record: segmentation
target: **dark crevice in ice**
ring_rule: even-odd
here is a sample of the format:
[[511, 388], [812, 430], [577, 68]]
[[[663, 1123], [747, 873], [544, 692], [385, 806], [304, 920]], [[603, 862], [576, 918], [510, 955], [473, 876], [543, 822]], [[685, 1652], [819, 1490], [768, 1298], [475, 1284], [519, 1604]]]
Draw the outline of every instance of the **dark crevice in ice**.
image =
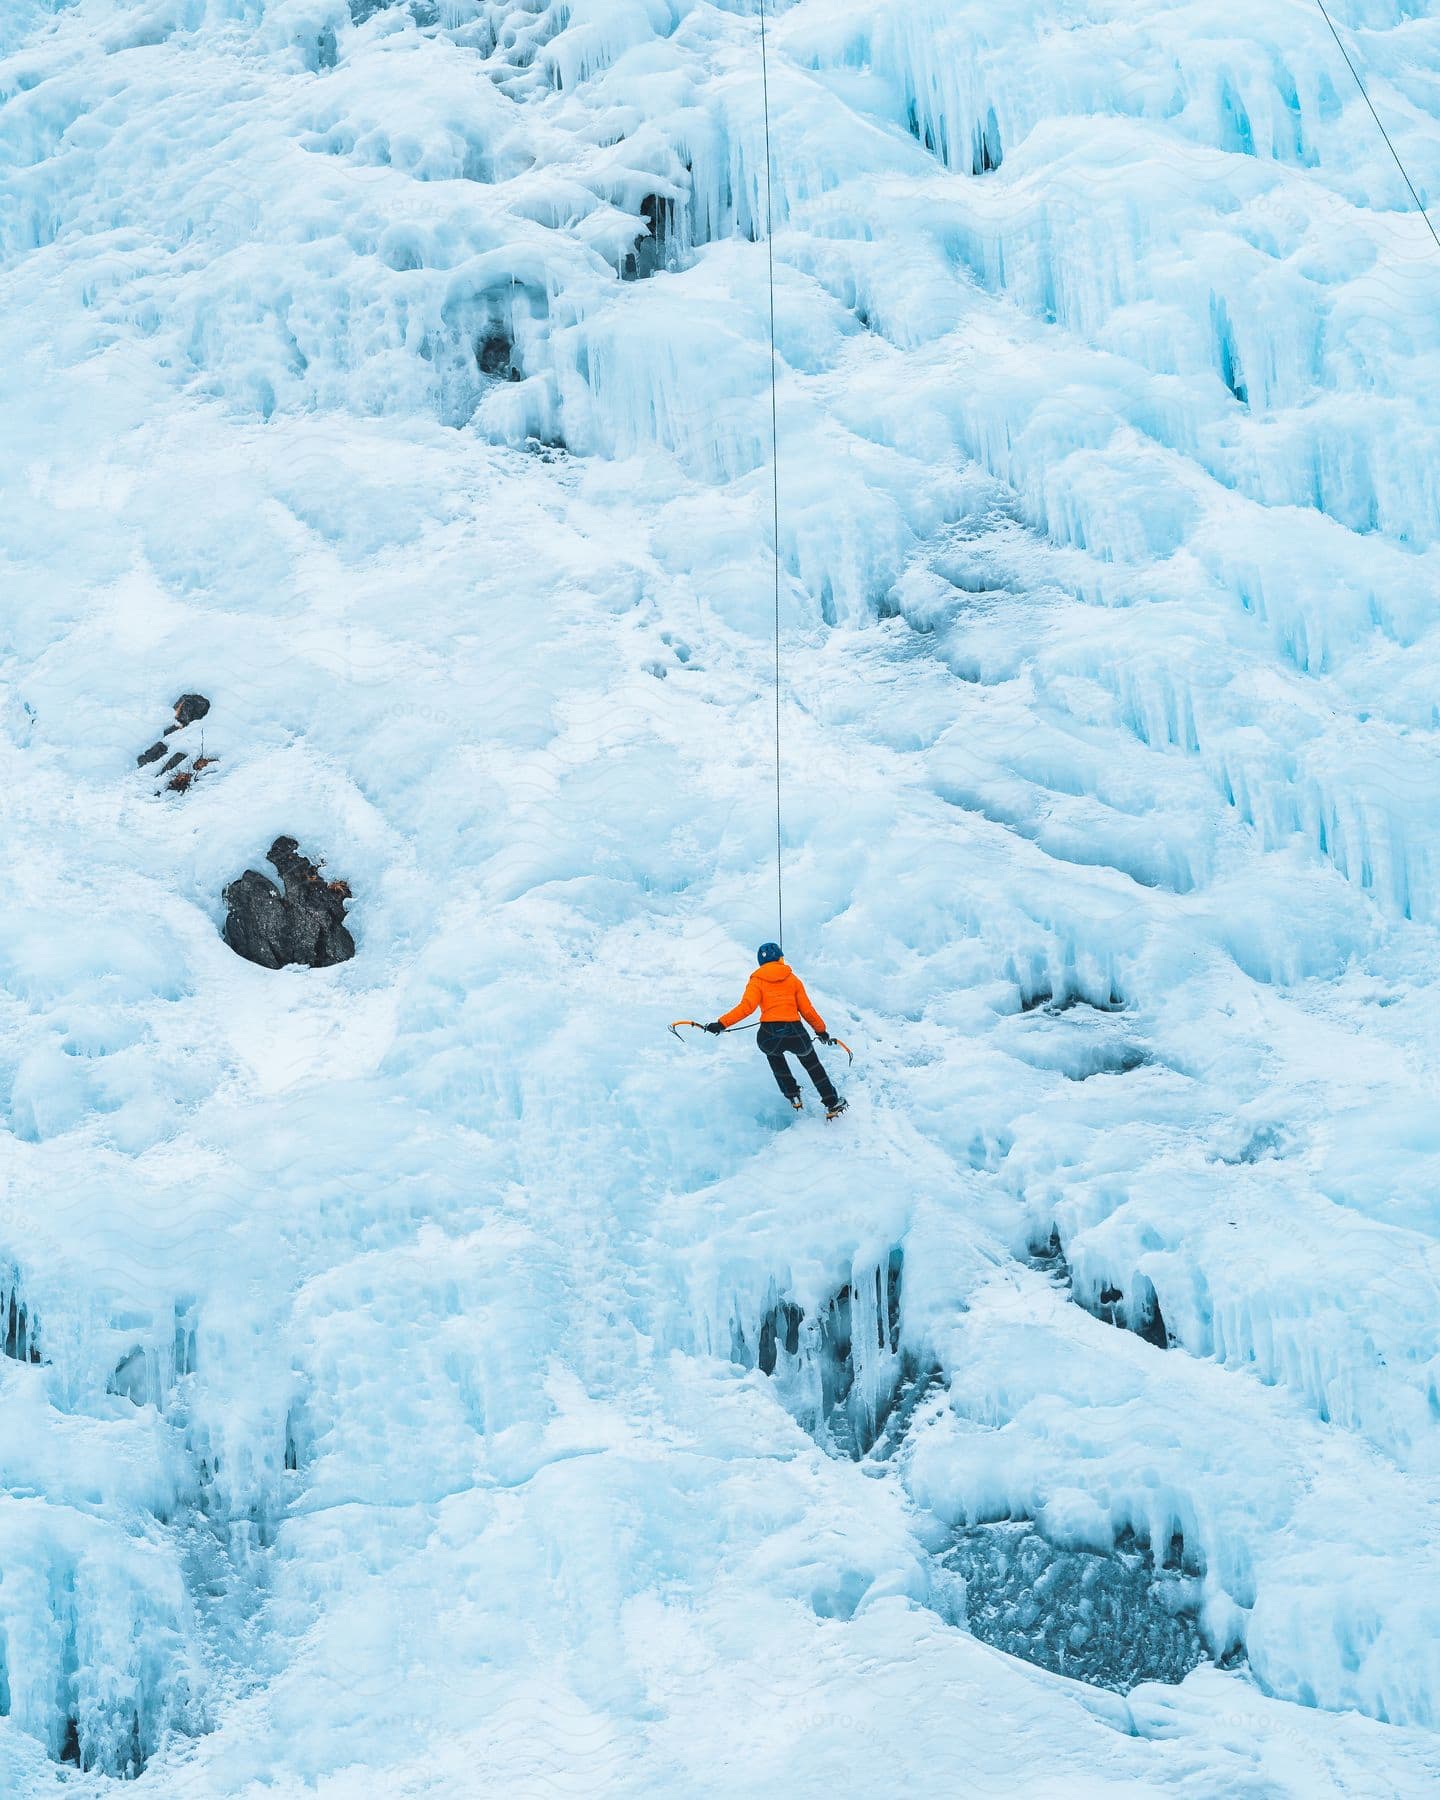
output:
[[620, 272], [623, 280], [631, 281], [649, 278], [668, 266], [668, 248], [674, 233], [674, 201], [653, 194], [643, 197], [639, 211], [648, 229], [636, 239], [633, 247], [623, 258]]
[[804, 1316], [802, 1310], [791, 1302], [783, 1301], [767, 1313], [762, 1323], [759, 1339], [757, 1365], [765, 1375], [773, 1375], [777, 1364], [778, 1349], [782, 1342], [786, 1355], [793, 1356], [798, 1355], [800, 1327]]
[[4, 1355], [16, 1361], [33, 1364], [41, 1364], [39, 1321], [32, 1306], [23, 1298], [18, 1277], [13, 1270], [0, 1269], [0, 1342]]
[[433, 369], [434, 399], [440, 423], [456, 428], [467, 427], [494, 382], [522, 382], [528, 372], [523, 348], [527, 329], [545, 318], [549, 303], [543, 292], [507, 277], [455, 293], [441, 305], [441, 328], [427, 331], [421, 338], [416, 352]]
[[1106, 1279], [1094, 1295], [1075, 1288], [1069, 1261], [1057, 1226], [1052, 1223], [1048, 1239], [1032, 1239], [1027, 1249], [1025, 1262], [1065, 1289], [1074, 1302], [1098, 1320], [1130, 1332], [1161, 1349], [1174, 1348], [1178, 1341], [1168, 1329], [1153, 1284], [1138, 1272], [1130, 1277], [1128, 1291], [1113, 1279]]
[[1125, 1002], [1113, 986], [1089, 996], [1061, 987], [1057, 992], [1046, 983], [1034, 986], [1021, 979], [1016, 982], [1019, 993], [1018, 1014], [1032, 1021], [1010, 1041], [1013, 1055], [1079, 1083], [1101, 1075], [1124, 1075], [1157, 1062], [1155, 1056], [1144, 1044], [1108, 1025], [1105, 1017], [1125, 1012]]
[[1235, 342], [1233, 327], [1224, 300], [1212, 294], [1210, 304], [1212, 327], [1215, 333], [1217, 365], [1222, 379], [1234, 398], [1242, 404], [1248, 405], [1248, 391]]
[[1126, 1011], [1126, 1002], [1112, 987], [1105, 999], [1098, 999], [1062, 987], [1058, 993], [1047, 986], [1028, 991], [1021, 985], [1019, 1012], [1028, 1013], [1042, 1010], [1051, 1017], [1061, 1016], [1083, 1006], [1096, 1013], [1112, 1014]]
[[475, 345], [475, 361], [482, 375], [508, 381], [519, 381], [524, 378], [516, 364], [513, 340], [504, 328], [492, 328]]
[[1228, 79], [1222, 81], [1220, 100], [1220, 147], [1226, 151], [1251, 156], [1255, 155], [1254, 135], [1249, 113]]
[[287, 1412], [284, 1430], [283, 1468], [289, 1472], [298, 1472], [307, 1467], [314, 1453], [314, 1426], [306, 1398], [303, 1394], [297, 1396]]
[[1012, 961], [1006, 972], [1019, 991], [1021, 1013], [1029, 1013], [1041, 1009], [1052, 1015], [1060, 1015], [1080, 1006], [1102, 1013], [1118, 1013], [1126, 1010], [1127, 1002], [1114, 978], [1102, 977], [1100, 983], [1086, 983], [1072, 968], [1055, 980], [1042, 964], [1027, 971], [1017, 968]]
[[[48, 1601], [35, 1629], [17, 1638], [0, 1628], [0, 1716], [41, 1743], [52, 1763], [95, 1777], [134, 1781], [168, 1741], [202, 1734], [211, 1724], [204, 1698], [204, 1662], [216, 1659], [235, 1672], [254, 1656], [256, 1616], [265, 1596], [265, 1571], [257, 1556], [268, 1547], [291, 1492], [279, 1464], [304, 1465], [312, 1434], [298, 1402], [266, 1460], [271, 1479], [245, 1482], [240, 1498], [219, 1485], [220, 1460], [194, 1411], [200, 1317], [194, 1297], [181, 1296], [148, 1321], [131, 1311], [109, 1321], [137, 1333], [106, 1383], [108, 1392], [159, 1413], [154, 1426], [171, 1434], [190, 1473], [169, 1501], [152, 1500], [129, 1528], [173, 1560], [176, 1587], [131, 1570], [123, 1554], [102, 1563], [86, 1542], [55, 1536], [47, 1549]], [[0, 1343], [17, 1360], [41, 1361], [36, 1315], [12, 1262], [0, 1264]], [[117, 1653], [117, 1614], [128, 1612], [134, 1654]]]
[[906, 124], [911, 135], [948, 168], [967, 167], [975, 177], [999, 169], [1003, 161], [1003, 144], [999, 123], [993, 106], [987, 108], [984, 117], [976, 120], [967, 144], [952, 145], [943, 118], [932, 124], [929, 119], [922, 119], [913, 97], [907, 107]]
[[985, 120], [977, 122], [973, 134], [971, 168], [974, 175], [980, 175], [998, 169], [1003, 161], [1003, 150], [1000, 131], [994, 108], [987, 109]]
[[1032, 1241], [1027, 1250], [1026, 1260], [1030, 1266], [1047, 1275], [1052, 1281], [1068, 1290], [1071, 1284], [1071, 1272], [1058, 1229], [1053, 1224], [1048, 1239], [1037, 1242]]
[[109, 1394], [127, 1398], [136, 1406], [153, 1405], [163, 1407], [178, 1382], [195, 1371], [197, 1364], [197, 1324], [192, 1302], [179, 1301], [175, 1303], [173, 1330], [168, 1345], [142, 1344], [134, 1346], [118, 1362], [107, 1383]]
[[1093, 1301], [1076, 1294], [1077, 1303], [1097, 1318], [1118, 1328], [1127, 1330], [1162, 1349], [1171, 1348], [1175, 1341], [1170, 1335], [1152, 1284], [1143, 1276], [1137, 1274], [1131, 1278], [1129, 1293], [1111, 1282], [1103, 1286]]
[[[170, 1731], [193, 1732], [197, 1722], [183, 1675], [169, 1688], [141, 1670], [95, 1669], [82, 1661], [82, 1645], [87, 1636], [83, 1611], [76, 1595], [76, 1571], [72, 1568], [63, 1576], [54, 1619], [56, 1633], [53, 1708], [46, 1730], [46, 1749], [53, 1762], [119, 1780], [135, 1780], [140, 1776]], [[11, 1695], [0, 1658], [0, 1716], [9, 1712]]]
[[731, 1358], [742, 1366], [757, 1368], [781, 1386], [784, 1400], [804, 1425], [837, 1453], [858, 1460], [875, 1448], [899, 1404], [909, 1395], [920, 1377], [919, 1365], [902, 1348], [903, 1251], [897, 1245], [884, 1260], [857, 1277], [858, 1291], [847, 1282], [810, 1315], [788, 1296], [778, 1296], [762, 1316], [753, 1347], [738, 1320], [731, 1326]]

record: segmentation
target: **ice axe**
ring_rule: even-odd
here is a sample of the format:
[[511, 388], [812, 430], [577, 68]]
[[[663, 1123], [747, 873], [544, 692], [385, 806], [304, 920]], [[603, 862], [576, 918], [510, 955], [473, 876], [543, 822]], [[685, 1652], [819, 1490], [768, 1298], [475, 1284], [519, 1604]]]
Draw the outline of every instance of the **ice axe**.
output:
[[[670, 1023], [668, 1030], [677, 1037], [677, 1041], [681, 1041], [679, 1027], [684, 1027], [705, 1030], [704, 1022], [687, 1019], [680, 1019]], [[754, 1025], [744, 1025], [725, 1028], [725, 1035], [732, 1031], [746, 1031], [758, 1029], [758, 1022]]]
[[[680, 1026], [704, 1031], [705, 1027], [703, 1022], [687, 1019], [680, 1019], [670, 1023], [667, 1029], [680, 1041], [684, 1041], [680, 1035]], [[837, 1037], [831, 1036], [828, 1043], [844, 1050], [850, 1063], [853, 1063], [853, 1052], [850, 1047]], [[728, 1035], [731, 1031], [746, 1031], [758, 1029], [759, 1022], [754, 1025], [742, 1025], [726, 1028], [724, 1034]]]

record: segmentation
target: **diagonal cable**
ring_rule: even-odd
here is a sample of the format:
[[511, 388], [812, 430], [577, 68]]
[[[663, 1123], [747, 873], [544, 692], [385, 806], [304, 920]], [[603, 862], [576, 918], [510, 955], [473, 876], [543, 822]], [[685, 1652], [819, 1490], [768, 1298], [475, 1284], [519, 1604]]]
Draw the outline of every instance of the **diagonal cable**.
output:
[[1332, 35], [1410, 193], [1436, 244], [1440, 249], [1440, 236], [1374, 105], [1364, 82], [1339, 33], [1323, 0], [1316, 0], [1316, 4]]
[[772, 526], [774, 549], [774, 697], [776, 880], [778, 924], [777, 941], [784, 948], [781, 776], [781, 720], [780, 569], [777, 374], [773, 240], [773, 216], [771, 190], [771, 143], [768, 81], [767, 17], [765, 0], [760, 0], [759, 12], [764, 122], [766, 236], [768, 273], [772, 473]]

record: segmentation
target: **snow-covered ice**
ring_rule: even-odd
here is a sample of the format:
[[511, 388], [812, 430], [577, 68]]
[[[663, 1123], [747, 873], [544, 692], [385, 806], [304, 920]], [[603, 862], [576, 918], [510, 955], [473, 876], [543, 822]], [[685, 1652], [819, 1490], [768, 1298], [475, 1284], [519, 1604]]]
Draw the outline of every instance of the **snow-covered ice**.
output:
[[[675, 1043], [665, 1023], [732, 1005], [774, 918], [769, 369], [764, 134], [755, 0], [12, 0], [0, 13], [0, 723], [6, 866], [0, 916], [0, 1792], [176, 1796], [832, 1793], [1428, 1796], [1440, 1785], [1440, 257], [1315, 5], [1224, 0], [792, 0], [769, 18], [781, 511], [786, 950], [855, 1059], [845, 1121], [791, 1120], [747, 1037]], [[222, 890], [284, 833], [352, 887], [353, 962], [273, 973], [222, 942]], [[1440, 21], [1415, 0], [1341, 0], [1331, 9], [1422, 198], [1440, 204]], [[135, 765], [186, 691], [213, 703], [174, 743], [218, 759], [181, 795]], [[1141, 1588], [1148, 1630], [1165, 1682], [1105, 1637]]]

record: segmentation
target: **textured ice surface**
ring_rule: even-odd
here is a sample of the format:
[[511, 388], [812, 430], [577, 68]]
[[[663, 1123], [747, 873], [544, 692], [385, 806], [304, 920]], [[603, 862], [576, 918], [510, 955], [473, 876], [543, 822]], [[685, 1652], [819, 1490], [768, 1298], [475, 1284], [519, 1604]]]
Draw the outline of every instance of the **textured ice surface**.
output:
[[972, 1526], [941, 1558], [941, 1564], [964, 1580], [963, 1621], [977, 1637], [1010, 1653], [1073, 1678], [1126, 1692], [1145, 1680], [1179, 1682], [1204, 1658], [1204, 1645], [1187, 1608], [1191, 1586], [1177, 1566], [1172, 1576], [1157, 1575], [1153, 1558], [1128, 1549], [1058, 1549], [1025, 1524]]
[[[0, 729], [6, 860], [0, 925], [0, 1791], [28, 1795], [133, 1772], [152, 1795], [835, 1792], [867, 1767], [912, 1793], [1421, 1794], [1440, 1785], [1440, 1296], [1438, 1286], [1440, 260], [1316, 10], [1303, 5], [811, 0], [777, 7], [770, 34], [783, 562], [786, 946], [831, 1025], [858, 1050], [843, 1127], [789, 1117], [746, 1038], [677, 1045], [663, 1025], [732, 1003], [772, 916], [768, 301], [756, 9], [679, 0], [22, 0], [0, 10]], [[997, 1526], [1067, 1557], [1180, 1558], [1203, 1663], [1121, 1693], [1013, 1657], [962, 1626], [950, 1547]], [[222, 888], [282, 834], [323, 849], [356, 893], [354, 960], [318, 971], [250, 967], [221, 942]], [[1351, 0], [1334, 11], [1423, 196], [1440, 196], [1440, 25], [1401, 0]], [[222, 757], [186, 795], [160, 795], [134, 761], [187, 690]]]

